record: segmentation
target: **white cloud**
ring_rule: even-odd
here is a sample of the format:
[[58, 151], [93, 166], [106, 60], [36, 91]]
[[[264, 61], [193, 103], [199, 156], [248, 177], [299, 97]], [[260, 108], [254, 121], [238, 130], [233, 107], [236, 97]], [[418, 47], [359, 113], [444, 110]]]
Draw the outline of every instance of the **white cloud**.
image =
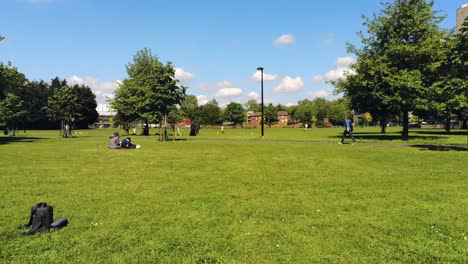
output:
[[282, 83], [273, 90], [274, 92], [279, 93], [294, 93], [299, 91], [303, 89], [304, 87], [304, 83], [301, 77], [292, 78], [288, 76], [287, 75], [284, 79], [283, 77]]
[[223, 88], [219, 90], [218, 90], [215, 96], [217, 98], [235, 97], [240, 96], [242, 93], [242, 89], [238, 88]]
[[72, 75], [67, 78], [67, 83], [70, 85], [84, 85], [90, 87], [96, 96], [97, 103], [105, 103], [108, 97], [113, 99], [113, 93], [118, 86], [118, 84], [122, 82], [119, 80], [113, 81], [101, 82], [97, 77], [89, 76], [81, 77], [76, 75]]
[[209, 84], [205, 83], [200, 83], [199, 88], [201, 89], [199, 90], [205, 91], [213, 88], [213, 86]]
[[[266, 82], [270, 81], [274, 81], [278, 79], [279, 77], [279, 75], [275, 74], [270, 74], [264, 73], [263, 76], [263, 80]], [[255, 81], [261, 81], [261, 71], [256, 71], [251, 77], [252, 80]]]
[[175, 79], [176, 79], [183, 83], [188, 83], [192, 81], [195, 77], [195, 74], [188, 72], [187, 72], [182, 68], [175, 67]]
[[294, 42], [294, 36], [291, 34], [286, 34], [279, 36], [274, 42], [275, 45], [283, 45], [292, 44], [290, 43]]
[[203, 105], [207, 103], [208, 101], [208, 100], [207, 96], [203, 95], [200, 95], [196, 96], [198, 103], [198, 105]]
[[267, 98], [264, 99], [264, 104], [265, 106], [270, 105], [268, 104], [276, 105], [278, 104], [276, 100], [271, 99]]
[[230, 81], [224, 80], [219, 82], [218, 81], [217, 86], [220, 88], [226, 88], [233, 87], [233, 85]]
[[321, 89], [323, 90], [319, 90], [313, 91], [309, 93], [309, 97], [312, 99], [317, 98], [327, 98], [332, 95], [332, 91], [329, 89]]
[[251, 91], [253, 92], [251, 92], [246, 96], [250, 99], [248, 100], [254, 100], [258, 102], [261, 100], [260, 95], [258, 93]]
[[341, 57], [337, 58], [336, 62], [337, 68], [349, 68], [350, 65], [356, 62], [356, 59], [352, 57], [348, 56], [346, 57]]
[[298, 104], [296, 103], [294, 103], [289, 102], [285, 105], [288, 107], [295, 106]]
[[353, 74], [354, 71], [349, 66], [357, 61], [352, 57], [347, 56], [349, 57], [341, 57], [337, 58], [336, 63], [336, 68], [325, 73], [326, 74], [318, 75], [315, 76], [311, 79], [315, 82], [331, 81], [335, 81], [339, 79], [344, 79], [346, 73]]

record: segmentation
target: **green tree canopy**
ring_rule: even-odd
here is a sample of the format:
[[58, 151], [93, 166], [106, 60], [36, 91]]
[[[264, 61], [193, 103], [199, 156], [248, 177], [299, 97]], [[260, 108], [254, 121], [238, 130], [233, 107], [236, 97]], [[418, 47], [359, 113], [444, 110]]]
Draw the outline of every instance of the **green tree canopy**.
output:
[[24, 101], [18, 96], [8, 92], [7, 97], [0, 101], [0, 125], [8, 127], [13, 129], [17, 129], [20, 122], [25, 118], [28, 113], [23, 105]]
[[265, 123], [269, 125], [269, 127], [272, 127], [270, 126], [278, 121], [278, 113], [277, 108], [270, 103], [266, 108], [265, 106], [264, 113]]
[[402, 139], [408, 139], [408, 112], [420, 107], [424, 108], [428, 103], [428, 90], [435, 81], [435, 71], [441, 60], [443, 52], [442, 44], [443, 33], [438, 26], [443, 18], [436, 16], [436, 12], [432, 10], [433, 1], [417, 0], [396, 0], [390, 3], [384, 3], [382, 11], [371, 19], [366, 17], [364, 24], [367, 28], [367, 34], [360, 34], [363, 47], [359, 49], [350, 44], [348, 50], [358, 57], [357, 63], [352, 66], [353, 72], [347, 74], [348, 79], [339, 81], [335, 84], [339, 92], [344, 92], [345, 96], [349, 97], [354, 110], [361, 112], [370, 112], [377, 116], [383, 121], [389, 117], [401, 112], [403, 116], [403, 124]]
[[242, 125], [246, 118], [246, 115], [242, 105], [238, 103], [234, 102], [230, 102], [232, 103], [229, 103], [224, 111], [224, 120], [230, 122], [231, 122], [235, 125]]
[[[185, 95], [186, 87], [176, 85], [179, 81], [175, 79], [175, 71], [170, 61], [163, 65], [156, 56], [152, 55], [151, 50], [145, 49], [138, 51], [133, 58], [133, 62], [126, 66], [128, 76], [119, 87], [115, 93], [115, 99], [112, 103], [112, 108], [118, 112], [125, 112], [121, 116], [128, 118], [136, 115], [147, 124], [151, 121], [161, 120], [166, 131], [167, 116], [171, 107], [181, 104]], [[166, 140], [163, 136], [162, 140]]]
[[[89, 87], [81, 85], [68, 86], [65, 80], [61, 81], [60, 79], [56, 78], [52, 80], [51, 88], [53, 86], [53, 94], [48, 97], [47, 107], [44, 109], [46, 112], [50, 120], [61, 123], [64, 138], [65, 137], [71, 136], [71, 128], [73, 127], [82, 128], [86, 128], [97, 120], [98, 114], [96, 110], [97, 103], [95, 95]], [[63, 129], [67, 125], [70, 129], [68, 130]]]
[[252, 100], [247, 101], [244, 105], [244, 106], [247, 111], [260, 112], [261, 110], [261, 104], [257, 102], [258, 101], [252, 99]]
[[199, 106], [194, 116], [195, 122], [206, 125], [217, 125], [222, 124], [223, 120], [220, 107], [215, 99], [214, 99], [203, 105]]
[[51, 120], [56, 121], [61, 123], [61, 131], [63, 131], [62, 137], [67, 137], [71, 135], [64, 128], [64, 126], [73, 124], [76, 119], [78, 111], [77, 110], [78, 106], [77, 104], [78, 100], [77, 95], [73, 92], [71, 87], [66, 85], [55, 90], [54, 94], [48, 98], [48, 106], [46, 110], [48, 115]]
[[192, 120], [193, 118], [194, 113], [196, 110], [198, 106], [198, 101], [195, 95], [185, 95], [184, 98], [185, 99], [181, 102], [180, 107], [184, 116], [184, 117], [188, 118]]
[[466, 18], [462, 27], [459, 33], [454, 35], [451, 31], [442, 42], [445, 46], [443, 55], [444, 55], [442, 62], [436, 72], [437, 79], [430, 90], [430, 94], [431, 104], [427, 105], [423, 110], [418, 112], [418, 115], [424, 116], [424, 110], [442, 119], [446, 119], [445, 130], [450, 133], [451, 125], [451, 120], [455, 118], [460, 118], [466, 122], [468, 114], [468, 63], [467, 59], [468, 39], [468, 18]]

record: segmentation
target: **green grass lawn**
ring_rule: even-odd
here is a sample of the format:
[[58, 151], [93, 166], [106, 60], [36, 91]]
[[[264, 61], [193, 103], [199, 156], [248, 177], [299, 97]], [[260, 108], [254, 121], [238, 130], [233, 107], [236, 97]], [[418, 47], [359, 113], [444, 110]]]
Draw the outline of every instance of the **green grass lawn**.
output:
[[[384, 139], [375, 128], [355, 129], [356, 138], [363, 144], [351, 145], [331, 144], [339, 140], [341, 129], [314, 129], [310, 130], [278, 128], [265, 130], [265, 141], [259, 141], [259, 129], [225, 129], [226, 133], [220, 135], [218, 130], [202, 129], [196, 139], [162, 143], [154, 137], [133, 136], [133, 141], [143, 147], [137, 150], [107, 150], [107, 137], [113, 130], [95, 130], [77, 131], [76, 138], [58, 138], [58, 131], [21, 131], [16, 138], [0, 137], [1, 198], [0, 233], [0, 263], [309, 263], [465, 263], [467, 259], [468, 227], [466, 212], [467, 204], [468, 152], [455, 148], [425, 148], [423, 144], [465, 145], [467, 136], [461, 131], [449, 136], [434, 130], [411, 130], [410, 145], [394, 144], [403, 142], [396, 138], [399, 128], [390, 128], [389, 135]], [[64, 230], [26, 237], [16, 227], [27, 222], [31, 205], [44, 201], [53, 205], [55, 218], [67, 217], [71, 222]]]

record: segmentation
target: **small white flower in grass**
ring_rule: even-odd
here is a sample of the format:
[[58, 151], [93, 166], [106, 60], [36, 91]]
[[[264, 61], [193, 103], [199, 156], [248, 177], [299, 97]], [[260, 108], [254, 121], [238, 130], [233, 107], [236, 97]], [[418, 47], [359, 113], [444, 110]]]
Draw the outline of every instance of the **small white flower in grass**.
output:
[[315, 211], [320, 212], [320, 210], [318, 209]]
[[468, 240], [468, 237], [465, 236], [464, 239], [465, 241]]
[[279, 244], [277, 244], [276, 247], [279, 247]]

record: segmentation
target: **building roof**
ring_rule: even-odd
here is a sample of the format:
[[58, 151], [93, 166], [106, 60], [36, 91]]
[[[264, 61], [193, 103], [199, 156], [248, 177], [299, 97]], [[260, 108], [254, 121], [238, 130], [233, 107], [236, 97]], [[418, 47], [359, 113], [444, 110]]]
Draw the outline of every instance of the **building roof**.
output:
[[288, 111], [278, 111], [278, 116], [288, 116]]

